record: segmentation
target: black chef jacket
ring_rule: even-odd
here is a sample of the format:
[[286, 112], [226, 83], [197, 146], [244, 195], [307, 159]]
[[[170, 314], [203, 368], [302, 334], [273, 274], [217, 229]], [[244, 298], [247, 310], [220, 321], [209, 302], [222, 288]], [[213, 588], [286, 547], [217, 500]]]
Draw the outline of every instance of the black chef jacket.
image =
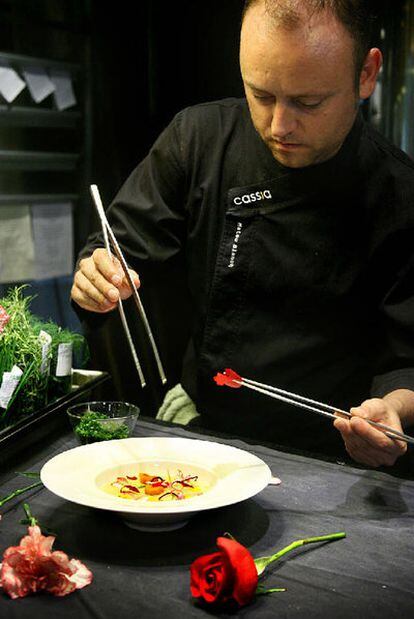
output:
[[[318, 452], [339, 453], [344, 449], [341, 437], [329, 420], [294, 408], [244, 388], [236, 389], [215, 386], [213, 374], [230, 366], [241, 375], [347, 409], [373, 395], [381, 396], [397, 388], [414, 389], [414, 280], [413, 267], [414, 233], [414, 163], [358, 117], [339, 153], [327, 162], [300, 169], [290, 169], [279, 164], [255, 131], [245, 100], [230, 99], [191, 107], [179, 113], [161, 135], [144, 161], [133, 171], [108, 210], [109, 219], [131, 266], [145, 278], [155, 265], [166, 265], [181, 255], [192, 300], [193, 334], [183, 371], [182, 384], [195, 401], [204, 424], [213, 429]], [[82, 255], [90, 254], [102, 241], [99, 235], [92, 236]]]

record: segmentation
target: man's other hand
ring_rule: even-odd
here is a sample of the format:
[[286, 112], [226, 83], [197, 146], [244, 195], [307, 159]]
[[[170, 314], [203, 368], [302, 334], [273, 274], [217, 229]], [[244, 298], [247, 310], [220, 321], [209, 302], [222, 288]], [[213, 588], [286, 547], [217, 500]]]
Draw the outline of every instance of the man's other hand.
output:
[[403, 432], [399, 413], [397, 407], [386, 399], [375, 398], [364, 401], [360, 406], [351, 409], [352, 419], [337, 418], [333, 425], [341, 432], [347, 452], [356, 462], [373, 467], [386, 466], [392, 466], [398, 458], [406, 452], [407, 446], [405, 442], [391, 439], [382, 431], [372, 426], [364, 420], [368, 419], [385, 424], [396, 430]]
[[[127, 299], [132, 293], [119, 261], [114, 257], [109, 257], [106, 249], [98, 248], [93, 252], [92, 256], [82, 259], [79, 264], [79, 268], [75, 274], [71, 294], [72, 299], [83, 309], [100, 313], [105, 313], [114, 309], [120, 299]], [[140, 284], [138, 275], [135, 271], [130, 270], [131, 277], [138, 288]]]

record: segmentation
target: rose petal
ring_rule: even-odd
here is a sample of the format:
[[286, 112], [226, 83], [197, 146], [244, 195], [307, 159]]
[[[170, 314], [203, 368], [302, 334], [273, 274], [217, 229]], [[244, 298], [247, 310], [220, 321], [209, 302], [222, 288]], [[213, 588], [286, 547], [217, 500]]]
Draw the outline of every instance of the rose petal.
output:
[[225, 603], [231, 596], [233, 585], [233, 572], [226, 557], [223, 553], [222, 555], [220, 564], [216, 564], [206, 571], [201, 584], [202, 596], [207, 603]]
[[209, 566], [218, 562], [221, 557], [221, 553], [217, 552], [208, 555], [204, 555], [198, 558], [191, 564], [190, 569], [190, 587], [192, 595], [197, 598], [202, 596], [200, 586], [203, 576], [204, 578], [205, 569]]
[[242, 386], [241, 381], [241, 377], [237, 373], [230, 369], [226, 368], [223, 373], [218, 372], [213, 378], [217, 385], [222, 386], [224, 385], [233, 388], [239, 388]]
[[219, 552], [202, 556], [195, 560], [190, 568], [190, 573], [191, 577], [190, 586], [191, 592], [194, 597], [203, 599], [207, 604], [220, 604], [224, 603], [232, 597], [233, 586], [234, 582], [234, 571], [225, 553]]
[[257, 570], [252, 556], [248, 550], [242, 545], [236, 541], [228, 538], [218, 537], [217, 542], [217, 547], [225, 553], [234, 572], [234, 582], [233, 597], [241, 607], [251, 602], [254, 597], [257, 588], [258, 580]]

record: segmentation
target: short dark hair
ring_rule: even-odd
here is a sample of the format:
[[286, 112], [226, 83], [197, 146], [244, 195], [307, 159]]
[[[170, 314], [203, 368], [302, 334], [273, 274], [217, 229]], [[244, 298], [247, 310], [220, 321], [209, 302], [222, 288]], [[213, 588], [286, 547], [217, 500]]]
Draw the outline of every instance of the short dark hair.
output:
[[267, 13], [277, 21], [288, 27], [294, 27], [300, 23], [300, 14], [297, 5], [305, 5], [310, 14], [321, 12], [325, 10], [331, 11], [335, 17], [347, 30], [355, 42], [354, 55], [356, 72], [358, 81], [367, 53], [372, 46], [373, 38], [373, 28], [375, 17], [370, 0], [301, 0], [301, 3], [297, 0], [245, 0], [243, 12], [243, 19], [249, 8], [254, 5], [264, 1]]

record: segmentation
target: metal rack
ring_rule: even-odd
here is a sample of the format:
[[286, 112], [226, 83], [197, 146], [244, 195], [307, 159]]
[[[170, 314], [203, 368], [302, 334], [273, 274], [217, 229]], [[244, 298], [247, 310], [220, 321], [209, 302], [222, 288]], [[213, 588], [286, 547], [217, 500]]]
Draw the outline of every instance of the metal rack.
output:
[[[78, 110], [62, 111], [38, 105], [1, 104], [0, 109], [0, 135], [2, 129], [7, 131], [31, 129], [48, 131], [53, 130], [78, 131], [80, 136], [83, 114]], [[24, 173], [41, 172], [69, 172], [78, 173], [83, 147], [77, 152], [44, 151], [39, 149], [34, 144], [34, 148], [27, 149], [1, 148], [0, 153], [0, 172]], [[39, 187], [39, 191], [19, 192], [4, 190], [0, 190], [0, 205], [24, 203], [28, 204], [41, 202], [66, 201], [77, 201], [81, 192], [81, 182], [79, 178], [73, 180], [71, 191], [60, 194], [47, 191], [47, 187]], [[0, 62], [6, 63], [18, 72], [27, 67], [40, 67], [46, 70], [51, 69], [57, 69], [69, 71], [72, 77], [77, 79], [81, 76], [82, 70], [80, 65], [43, 58], [0, 52]], [[32, 181], [32, 187], [37, 184], [36, 180]]]

